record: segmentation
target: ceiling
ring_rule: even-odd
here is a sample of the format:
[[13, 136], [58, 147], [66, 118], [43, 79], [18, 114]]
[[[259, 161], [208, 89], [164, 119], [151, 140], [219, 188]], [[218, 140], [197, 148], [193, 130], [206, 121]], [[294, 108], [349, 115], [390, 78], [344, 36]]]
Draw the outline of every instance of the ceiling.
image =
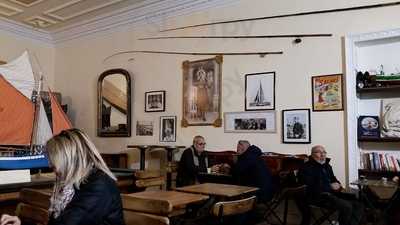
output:
[[3, 18], [31, 26], [48, 31], [52, 31], [80, 22], [94, 20], [115, 15], [115, 14], [122, 13], [132, 7], [137, 7], [146, 1], [144, 0], [0, 0], [0, 16]]

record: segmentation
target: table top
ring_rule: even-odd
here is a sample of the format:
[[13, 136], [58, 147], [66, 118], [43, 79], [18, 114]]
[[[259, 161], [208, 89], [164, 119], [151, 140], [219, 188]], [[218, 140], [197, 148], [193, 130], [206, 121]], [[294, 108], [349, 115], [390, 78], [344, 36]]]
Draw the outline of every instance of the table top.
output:
[[218, 196], [225, 197], [233, 197], [238, 196], [249, 193], [255, 192], [260, 188], [254, 187], [243, 186], [235, 185], [224, 184], [210, 183], [202, 183], [204, 184], [200, 184], [176, 188], [177, 191], [179, 191], [191, 193], [202, 194]]
[[23, 188], [49, 188], [53, 186], [55, 181], [55, 177], [48, 175], [50, 176], [45, 175], [41, 176], [32, 175], [31, 178], [31, 182], [18, 183], [6, 184], [0, 185], [0, 193], [15, 192], [20, 190]]
[[360, 188], [367, 187], [371, 190], [372, 194], [373, 193], [379, 198], [377, 199], [384, 201], [392, 199], [394, 195], [398, 189], [398, 184], [395, 182], [391, 181], [387, 181], [383, 182], [382, 180], [374, 180], [364, 179], [362, 180], [357, 180], [353, 182], [351, 182], [352, 185], [356, 185], [362, 187]]
[[168, 148], [173, 149], [180, 148], [184, 148], [187, 146], [180, 146], [170, 145], [172, 146], [166, 145], [127, 145], [127, 148], [135, 148], [144, 149], [161, 148]]
[[372, 186], [376, 187], [391, 188], [397, 188], [398, 186], [398, 184], [396, 182], [390, 181], [383, 182], [382, 180], [366, 179], [364, 179], [362, 180], [358, 179], [350, 183], [351, 185], [364, 186]]
[[158, 191], [146, 191], [128, 194], [123, 194], [122, 197], [123, 204], [125, 209], [142, 212], [159, 215], [166, 215], [170, 217], [184, 214], [186, 211], [186, 206], [190, 204], [199, 203], [208, 199], [209, 197], [205, 195], [195, 194], [173, 191], [165, 191], [162, 190]]

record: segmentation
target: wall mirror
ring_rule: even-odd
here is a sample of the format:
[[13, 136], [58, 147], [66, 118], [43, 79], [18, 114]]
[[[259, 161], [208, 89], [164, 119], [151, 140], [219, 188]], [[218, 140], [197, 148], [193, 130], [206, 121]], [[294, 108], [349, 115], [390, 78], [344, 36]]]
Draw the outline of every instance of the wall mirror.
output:
[[100, 137], [131, 137], [131, 80], [129, 72], [123, 69], [111, 69], [102, 73], [99, 78], [97, 87], [98, 91], [98, 113], [97, 132]]

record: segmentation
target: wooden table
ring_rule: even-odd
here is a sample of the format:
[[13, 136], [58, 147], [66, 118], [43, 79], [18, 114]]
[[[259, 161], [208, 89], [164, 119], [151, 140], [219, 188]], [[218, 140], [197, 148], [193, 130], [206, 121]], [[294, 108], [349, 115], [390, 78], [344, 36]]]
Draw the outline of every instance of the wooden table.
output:
[[222, 197], [232, 198], [251, 193], [255, 192], [259, 190], [259, 188], [255, 187], [242, 186], [236, 185], [223, 184], [209, 183], [202, 183], [204, 184], [200, 184], [176, 188], [177, 191], [180, 191], [190, 193], [202, 194], [215, 196]]
[[202, 202], [208, 199], [209, 197], [205, 195], [195, 194], [173, 191], [143, 191], [145, 192], [140, 192], [122, 195], [123, 207], [124, 209], [129, 210], [147, 213], [159, 215], [166, 216], [170, 217], [185, 214], [187, 205]]
[[33, 175], [31, 179], [31, 182], [20, 183], [8, 184], [0, 185], [0, 201], [13, 200], [18, 199], [19, 193], [20, 190], [24, 188], [30, 188], [41, 189], [50, 188], [54, 185], [55, 179], [56, 178], [44, 176], [36, 177], [38, 176]]

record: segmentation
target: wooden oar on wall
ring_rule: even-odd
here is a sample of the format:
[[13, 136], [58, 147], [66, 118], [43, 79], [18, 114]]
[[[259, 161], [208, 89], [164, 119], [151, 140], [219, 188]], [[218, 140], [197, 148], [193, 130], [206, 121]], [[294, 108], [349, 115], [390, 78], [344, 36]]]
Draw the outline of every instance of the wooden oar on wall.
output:
[[251, 21], [264, 20], [279, 18], [290, 17], [309, 15], [318, 14], [331, 13], [338, 12], [351, 11], [368, 9], [386, 7], [400, 5], [400, 1], [394, 1], [396, 2], [383, 3], [368, 5], [359, 6], [353, 7], [340, 8], [324, 10], [310, 11], [295, 13], [270, 16], [262, 17], [250, 18], [244, 19], [232, 20], [216, 22], [207, 23], [191, 25], [168, 29], [162, 30], [159, 32], [164, 32], [168, 31], [179, 30], [188, 28], [192, 28], [205, 26], [223, 24], [234, 23]]

